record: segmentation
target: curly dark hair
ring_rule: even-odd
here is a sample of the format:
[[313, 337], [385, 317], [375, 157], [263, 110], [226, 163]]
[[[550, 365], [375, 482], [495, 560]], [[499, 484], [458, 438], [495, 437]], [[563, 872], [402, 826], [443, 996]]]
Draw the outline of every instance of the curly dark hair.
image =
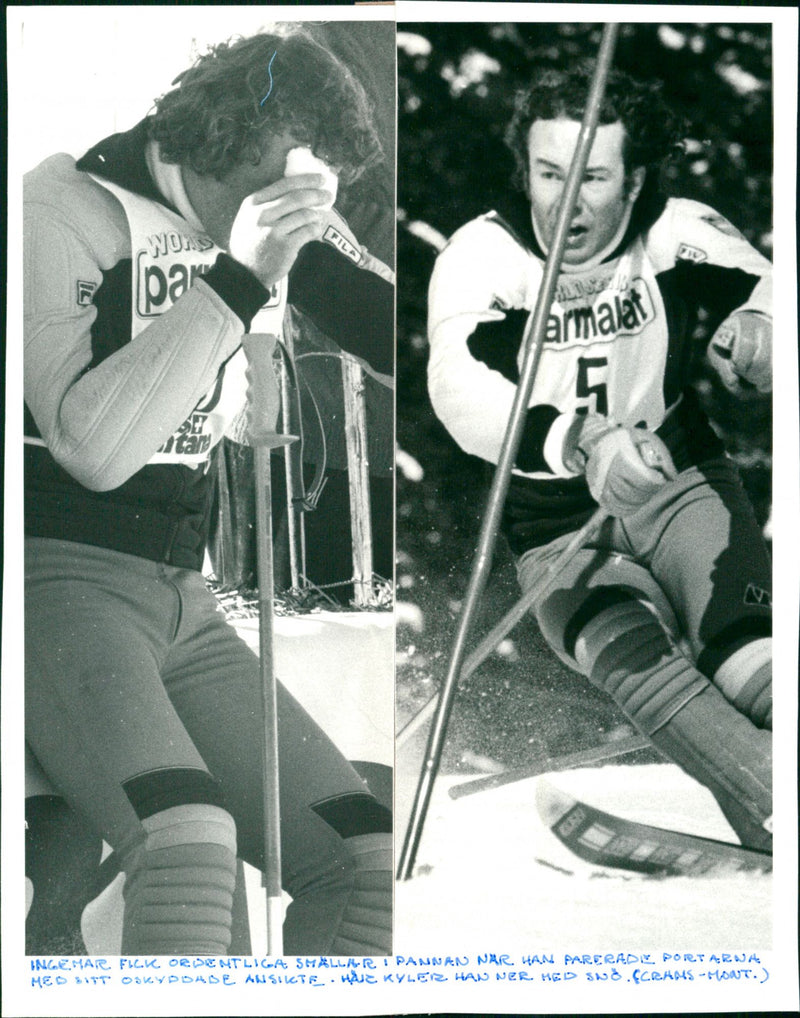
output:
[[179, 85], [155, 101], [156, 111], [149, 119], [149, 136], [158, 142], [162, 160], [188, 166], [196, 173], [221, 179], [231, 168], [248, 162], [258, 165], [271, 134], [287, 132], [329, 164], [340, 169], [340, 180], [345, 185], [353, 182], [366, 170], [384, 157], [365, 90], [341, 61], [300, 28], [281, 34], [263, 33], [214, 45], [172, 83]]
[[[680, 144], [686, 129], [685, 121], [674, 113], [662, 99], [660, 83], [641, 83], [620, 70], [614, 69], [609, 73], [598, 124], [605, 125], [620, 121], [625, 129], [623, 152], [626, 173], [639, 166], [657, 170], [655, 174], [649, 172], [647, 177], [656, 177], [659, 166], [680, 153]], [[513, 180], [522, 188], [527, 190], [528, 174], [528, 135], [534, 121], [563, 117], [578, 121], [582, 119], [595, 66], [595, 61], [586, 60], [564, 70], [545, 70], [535, 76], [529, 88], [517, 96], [514, 114], [505, 133], [505, 142], [514, 155], [516, 166]]]

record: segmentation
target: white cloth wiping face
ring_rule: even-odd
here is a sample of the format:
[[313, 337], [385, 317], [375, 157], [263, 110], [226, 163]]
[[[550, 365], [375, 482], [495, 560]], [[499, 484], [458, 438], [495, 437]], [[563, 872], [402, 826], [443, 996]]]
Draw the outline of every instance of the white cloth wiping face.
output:
[[321, 207], [327, 209], [331, 209], [337, 196], [338, 184], [338, 178], [335, 172], [325, 163], [313, 154], [309, 147], [298, 147], [290, 150], [287, 155], [284, 173], [286, 177], [308, 173], [319, 173], [325, 178], [324, 188], [332, 194], [332, 200]]

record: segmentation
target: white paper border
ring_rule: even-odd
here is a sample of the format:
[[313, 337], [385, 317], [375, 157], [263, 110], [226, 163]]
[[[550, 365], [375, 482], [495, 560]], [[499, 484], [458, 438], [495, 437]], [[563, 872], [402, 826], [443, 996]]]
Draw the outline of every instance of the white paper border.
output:
[[[2, 807], [3, 839], [3, 1002], [3, 1015], [150, 1015], [385, 1014], [438, 1011], [515, 1013], [648, 1013], [643, 993], [617, 986], [613, 997], [565, 988], [553, 993], [493, 983], [488, 993], [474, 987], [409, 985], [403, 993], [368, 987], [335, 987], [304, 993], [277, 986], [258, 993], [228, 996], [205, 989], [130, 987], [110, 1005], [106, 994], [63, 993], [57, 998], [29, 988], [21, 938], [24, 895], [21, 852], [24, 802], [14, 791], [12, 777], [22, 773], [23, 735], [21, 723], [22, 655], [22, 460], [21, 325], [20, 220], [22, 156], [13, 143], [19, 131], [48, 132], [47, 122], [24, 123], [25, 97], [15, 93], [15, 83], [24, 79], [16, 31], [23, 16], [45, 17], [63, 46], [91, 34], [97, 19], [123, 12], [124, 16], [201, 19], [204, 11], [228, 11], [233, 25], [239, 12], [260, 10], [252, 7], [8, 7], [9, 139], [8, 251], [3, 639], [2, 657], [3, 771], [6, 778]], [[776, 679], [784, 697], [789, 686], [796, 694], [798, 594], [797, 522], [800, 517], [798, 493], [797, 338], [795, 228], [797, 53], [797, 10], [791, 7], [401, 2], [395, 6], [262, 6], [263, 21], [364, 19], [413, 21], [545, 21], [772, 22], [774, 26], [775, 209], [776, 346], [774, 420], [776, 468], [773, 472], [774, 546], [781, 551], [775, 578]], [[652, 1001], [659, 1012], [797, 1010], [796, 697], [792, 709], [781, 710], [776, 719], [776, 904], [771, 983], [753, 993], [743, 984], [725, 983], [712, 992], [693, 986], [662, 984]]]

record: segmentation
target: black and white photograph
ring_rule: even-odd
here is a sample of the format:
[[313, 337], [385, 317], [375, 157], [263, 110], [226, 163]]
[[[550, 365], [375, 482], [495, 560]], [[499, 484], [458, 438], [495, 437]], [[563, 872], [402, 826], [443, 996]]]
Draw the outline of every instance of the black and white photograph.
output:
[[395, 32], [393, 19], [276, 21], [266, 8], [158, 9], [17, 9], [10, 32], [20, 77], [11, 128], [22, 180], [24, 396], [24, 833], [25, 922], [13, 935], [27, 956], [381, 956], [392, 950], [394, 219]]
[[798, 1010], [797, 776], [800, 465], [796, 227], [798, 10], [787, 7], [400, 1], [314, 5], [18, 5], [7, 8], [8, 147], [2, 652], [2, 1014], [5, 1018], [421, 1014], [790, 1013]]
[[[490, 945], [511, 949], [502, 963], [495, 951], [471, 980], [496, 979], [498, 969], [522, 980], [662, 981], [664, 985], [710, 977], [685, 964], [738, 949], [739, 979], [752, 978], [781, 927], [774, 896], [772, 838], [796, 794], [796, 770], [773, 769], [781, 808], [773, 807], [772, 561], [786, 562], [773, 515], [773, 221], [786, 213], [773, 202], [773, 26], [767, 18], [708, 23], [653, 20], [598, 24], [587, 6], [584, 22], [434, 21], [398, 23], [398, 129], [397, 690], [396, 807], [398, 874], [396, 952], [440, 952], [455, 942], [486, 957]], [[781, 658], [775, 713], [795, 716], [797, 659]], [[775, 337], [797, 348], [793, 310]], [[781, 762], [791, 757], [795, 732], [782, 726]]]

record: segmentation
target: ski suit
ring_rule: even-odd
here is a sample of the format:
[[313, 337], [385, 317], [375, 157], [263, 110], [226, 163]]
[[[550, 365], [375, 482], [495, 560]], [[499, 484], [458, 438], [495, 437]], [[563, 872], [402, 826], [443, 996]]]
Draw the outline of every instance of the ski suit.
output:
[[[713, 679], [749, 727], [741, 732], [745, 744], [759, 744], [759, 788], [751, 793], [762, 820], [767, 813], [769, 774], [766, 692], [771, 621], [771, 568], [767, 550], [735, 469], [704, 414], [691, 384], [693, 334], [702, 315], [711, 333], [735, 309], [771, 315], [771, 267], [729, 222], [709, 207], [691, 200], [669, 199], [646, 215], [636, 209], [621, 243], [605, 260], [589, 268], [562, 265], [501, 525], [517, 560], [520, 582], [527, 591], [596, 508], [583, 475], [571, 475], [559, 458], [566, 424], [576, 414], [595, 412], [627, 427], [647, 427], [667, 444], [680, 475], [633, 515], [609, 519], [533, 607], [544, 636], [563, 661], [591, 677], [614, 696], [648, 735], [662, 727], [673, 709], [696, 696]], [[491, 212], [458, 229], [437, 259], [429, 295], [429, 392], [436, 413], [463, 450], [496, 464], [519, 377], [522, 333], [536, 301], [545, 260], [528, 223], [512, 226]], [[659, 643], [662, 625], [698, 672], [654, 717], [639, 717], [642, 702], [656, 695], [651, 685], [633, 697], [615, 693], [621, 675], [655, 668], [643, 645]], [[579, 643], [591, 631], [594, 641], [591, 653]], [[738, 768], [735, 761], [725, 760], [718, 770]], [[723, 807], [734, 824], [735, 803]], [[622, 647], [633, 657], [622, 665]]]
[[[207, 238], [186, 197], [178, 167], [162, 164], [145, 122], [103, 141], [77, 162], [67, 155], [52, 156], [25, 179], [26, 738], [54, 787], [118, 853], [127, 872], [127, 912], [135, 898], [139, 927], [123, 935], [123, 953], [216, 953], [224, 943], [231, 857], [263, 867], [262, 727], [258, 660], [225, 620], [201, 573], [208, 526], [209, 456], [224, 434], [239, 435], [247, 388], [241, 340], [244, 332], [273, 331], [289, 300], [343, 347], [387, 374], [393, 370], [393, 287], [383, 267], [349, 240], [346, 224], [334, 218], [329, 242], [306, 245], [289, 276], [268, 289]], [[288, 954], [383, 954], [391, 948], [391, 816], [298, 703], [281, 687], [278, 696], [283, 885], [292, 898], [283, 931]], [[162, 870], [209, 878], [185, 944], [147, 932], [155, 930], [146, 858]], [[169, 903], [155, 902], [173, 916], [184, 906], [178, 887]]]

